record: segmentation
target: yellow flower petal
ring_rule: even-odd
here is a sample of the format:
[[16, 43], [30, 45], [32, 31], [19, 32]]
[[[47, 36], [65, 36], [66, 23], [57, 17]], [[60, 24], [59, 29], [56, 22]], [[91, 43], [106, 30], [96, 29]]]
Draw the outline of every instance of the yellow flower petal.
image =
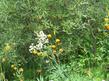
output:
[[53, 37], [51, 36], [53, 35], [49, 34], [47, 35], [48, 39], [51, 39]]
[[52, 49], [56, 49], [56, 45], [52, 45], [51, 47]]
[[38, 52], [37, 51], [37, 50], [34, 49], [32, 52], [35, 56]]

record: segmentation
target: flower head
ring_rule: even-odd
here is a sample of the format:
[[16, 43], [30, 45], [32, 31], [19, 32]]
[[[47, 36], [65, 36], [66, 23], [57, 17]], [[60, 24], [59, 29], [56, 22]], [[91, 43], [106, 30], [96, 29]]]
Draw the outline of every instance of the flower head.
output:
[[56, 45], [52, 45], [51, 47], [52, 49], [56, 49]]
[[38, 43], [43, 43], [44, 44], [49, 42], [47, 38], [47, 35], [43, 33], [45, 32], [41, 31], [38, 33], [36, 32], [38, 38], [36, 39], [38, 39]]
[[109, 30], [109, 25], [105, 25], [105, 29], [108, 30]]
[[63, 51], [62, 47], [60, 50], [59, 48], [59, 52], [62, 53]]
[[39, 50], [39, 51], [43, 49], [43, 44], [41, 43], [39, 43], [35, 45], [32, 43], [29, 47], [29, 52], [35, 54], [36, 54], [38, 50]]
[[5, 48], [4, 46], [4, 51], [7, 52], [11, 50], [11, 45], [10, 47], [9, 43], [6, 43]]
[[[33, 42], [29, 47], [29, 52], [35, 54], [38, 52], [36, 51], [40, 51], [45, 47], [47, 46], [44, 44], [49, 43], [49, 41], [46, 34], [45, 35], [43, 31], [38, 32], [40, 33], [36, 32], [35, 32], [37, 36], [37, 44], [35, 46]], [[49, 37], [50, 37], [50, 36], [49, 35]]]
[[19, 68], [19, 72], [23, 72], [24, 71], [23, 68]]
[[47, 35], [48, 39], [51, 39], [53, 37], [51, 36], [53, 35], [49, 34]]
[[16, 66], [13, 64], [12, 63], [11, 68], [14, 68]]
[[60, 39], [56, 39], [56, 43], [58, 44], [62, 41]]
[[37, 55], [40, 56], [42, 55], [42, 52], [38, 52]]
[[34, 55], [38, 53], [37, 50], [34, 49], [32, 53], [34, 54]]
[[29, 52], [32, 53], [33, 51], [36, 47], [35, 48], [34, 43], [31, 43], [30, 47], [29, 45]]
[[15, 70], [17, 70], [17, 67], [12, 68]]
[[37, 44], [36, 47], [37, 50], [41, 50], [43, 47], [43, 42], [42, 44], [41, 42]]

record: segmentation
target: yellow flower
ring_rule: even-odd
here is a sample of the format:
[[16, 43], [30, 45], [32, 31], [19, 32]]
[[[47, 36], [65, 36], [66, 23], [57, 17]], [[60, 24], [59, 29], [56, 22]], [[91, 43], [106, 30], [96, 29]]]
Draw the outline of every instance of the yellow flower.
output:
[[11, 68], [14, 68], [16, 66], [13, 64], [12, 63]]
[[109, 21], [109, 18], [104, 18], [104, 21], [107, 22]]
[[40, 56], [42, 55], [42, 52], [38, 52], [37, 55]]
[[12, 68], [15, 70], [17, 70], [17, 67]]
[[48, 39], [51, 39], [53, 37], [51, 36], [53, 35], [49, 34], [47, 35]]
[[32, 52], [35, 56], [38, 52], [37, 51], [37, 50], [34, 49]]
[[62, 47], [60, 50], [59, 48], [59, 52], [62, 53], [63, 51]]
[[24, 71], [23, 68], [19, 68], [19, 72], [23, 72]]
[[8, 42], [4, 48], [4, 52], [7, 52], [11, 50], [11, 46], [9, 44]]
[[108, 30], [109, 30], [109, 25], [105, 25], [105, 29]]
[[62, 41], [60, 39], [56, 39], [56, 43], [58, 44]]
[[47, 57], [49, 55], [45, 52], [44, 52], [40, 55], [43, 57]]
[[51, 47], [52, 49], [56, 49], [56, 45], [52, 45]]

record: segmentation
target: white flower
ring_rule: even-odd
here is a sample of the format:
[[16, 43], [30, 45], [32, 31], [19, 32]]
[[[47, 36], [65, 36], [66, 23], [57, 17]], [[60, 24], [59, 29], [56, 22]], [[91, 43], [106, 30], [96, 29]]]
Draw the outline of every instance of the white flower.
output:
[[35, 44], [34, 43], [30, 43], [32, 44], [29, 46], [29, 52], [32, 53], [32, 51], [37, 47], [33, 45]]
[[41, 43], [39, 43], [35, 45], [32, 43], [29, 47], [29, 51], [31, 54], [34, 49], [37, 50], [41, 50], [43, 48], [43, 44]]
[[41, 31], [39, 33], [35, 32], [36, 33], [38, 38], [36, 39], [38, 39], [38, 43], [40, 43], [40, 42], [44, 44], [49, 42], [47, 38], [47, 35], [43, 33], [45, 32]]
[[43, 45], [40, 41], [40, 43], [36, 45], [36, 49], [39, 50], [41, 50], [43, 47]]
[[47, 35], [43, 33], [45, 32], [41, 31], [40, 32], [35, 34], [37, 34], [37, 37], [45, 39], [46, 37], [47, 39]]
[[49, 40], [47, 39], [46, 38], [45, 43], [49, 43]]
[[33, 44], [35, 43], [31, 43], [31, 45], [29, 47], [29, 51], [31, 54], [34, 49], [37, 50], [41, 50], [45, 47], [47, 46], [43, 44], [49, 43], [49, 41], [46, 34], [45, 35], [43, 31], [38, 32], [40, 33], [35, 32], [38, 38], [35, 38], [38, 40], [36, 45]]
[[40, 42], [44, 44], [49, 43], [49, 40], [47, 39], [43, 39], [41, 38], [36, 42], [40, 43]]

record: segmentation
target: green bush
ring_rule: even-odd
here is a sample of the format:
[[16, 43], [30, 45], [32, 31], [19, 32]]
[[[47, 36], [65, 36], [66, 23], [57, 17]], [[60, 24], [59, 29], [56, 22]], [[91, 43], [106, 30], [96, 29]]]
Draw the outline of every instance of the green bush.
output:
[[[105, 75], [100, 75], [100, 80], [104, 78], [104, 79], [108, 76], [108, 72], [103, 69], [109, 70], [108, 69], [109, 56], [108, 53], [108, 49], [109, 21], [109, 5], [108, 7], [109, 1], [107, 0], [18, 0], [0, 0], [0, 55], [0, 78], [1, 76], [0, 81], [20, 81], [33, 80], [43, 81], [47, 79], [45, 78], [50, 76], [49, 80], [64, 81], [64, 80], [69, 81], [79, 81], [79, 79], [83, 81], [88, 80], [90, 81], [90, 77], [84, 74], [84, 70], [96, 68], [97, 71], [99, 71], [98, 68], [102, 70], [104, 74]], [[29, 47], [32, 43], [37, 44], [38, 38], [37, 34], [34, 32], [41, 32], [39, 31], [43, 31], [46, 36], [50, 35], [53, 37], [52, 38], [49, 43], [47, 43], [45, 48], [42, 50], [40, 50], [40, 54], [43, 55], [48, 55], [46, 56], [38, 56], [39, 53], [33, 54], [29, 52]], [[55, 45], [57, 46], [56, 50], [52, 49], [50, 46], [55, 44], [56, 39], [60, 39], [61, 41], [61, 45]], [[62, 74], [67, 66], [71, 66], [70, 67], [66, 73], [66, 75]], [[51, 61], [47, 64], [45, 63], [47, 60]], [[50, 69], [55, 68], [56, 68], [55, 72]], [[48, 71], [49, 69], [52, 74], [50, 75]], [[61, 48], [62, 53], [58, 52]], [[73, 71], [72, 74], [68, 72]], [[71, 74], [68, 77], [67, 74]], [[94, 74], [93, 71], [92, 74]], [[80, 75], [83, 74], [83, 76]], [[74, 78], [71, 77], [76, 77]]]

